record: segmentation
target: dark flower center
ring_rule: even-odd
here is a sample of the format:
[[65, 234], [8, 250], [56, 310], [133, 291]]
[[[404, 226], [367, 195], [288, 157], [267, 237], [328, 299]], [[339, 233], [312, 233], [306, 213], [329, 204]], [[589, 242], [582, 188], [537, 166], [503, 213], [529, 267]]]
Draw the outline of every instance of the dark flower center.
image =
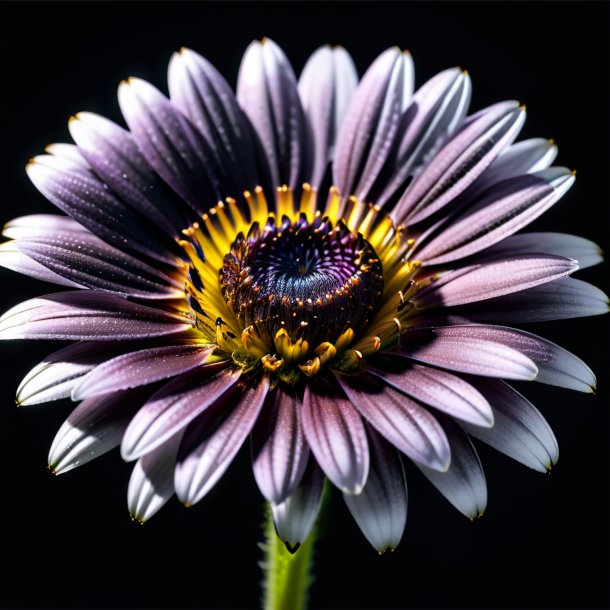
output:
[[329, 219], [317, 217], [310, 223], [303, 213], [295, 223], [284, 217], [279, 227], [271, 217], [262, 229], [257, 222], [252, 224], [247, 236], [239, 233], [226, 256], [220, 274], [220, 284], [224, 298], [244, 327], [254, 325], [265, 341], [271, 343], [279, 329], [285, 329], [293, 341], [300, 339], [308, 341], [311, 348], [325, 341], [333, 342], [348, 326], [356, 332], [364, 326], [380, 300], [384, 286], [382, 267], [375, 250], [361, 235], [351, 232], [341, 221], [334, 227]]

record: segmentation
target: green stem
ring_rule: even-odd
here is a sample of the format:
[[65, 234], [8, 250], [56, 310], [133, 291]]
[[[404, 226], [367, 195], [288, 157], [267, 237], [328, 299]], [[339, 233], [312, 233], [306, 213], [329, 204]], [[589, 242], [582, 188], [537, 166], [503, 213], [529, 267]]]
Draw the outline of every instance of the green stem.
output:
[[312, 574], [314, 547], [317, 536], [320, 530], [320, 517], [328, 503], [328, 485], [325, 484], [319, 517], [308, 537], [295, 553], [290, 553], [283, 542], [276, 534], [270, 505], [265, 506], [266, 518], [264, 526], [265, 542], [262, 546], [264, 553], [264, 559], [262, 565], [264, 572], [263, 586], [264, 590], [263, 605], [264, 610], [306, 610], [308, 604], [309, 588], [313, 580]]

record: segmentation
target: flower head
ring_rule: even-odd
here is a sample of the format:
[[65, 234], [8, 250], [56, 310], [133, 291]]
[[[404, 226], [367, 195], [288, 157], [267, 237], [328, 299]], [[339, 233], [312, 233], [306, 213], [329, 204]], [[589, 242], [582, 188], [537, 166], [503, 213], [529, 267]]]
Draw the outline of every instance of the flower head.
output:
[[0, 265], [75, 289], [37, 298], [13, 307], [0, 320], [0, 338], [46, 338], [78, 341], [51, 355], [31, 371], [18, 388], [17, 401], [25, 405], [68, 397], [81, 402], [55, 436], [48, 460], [53, 473], [62, 473], [120, 445], [123, 458], [136, 461], [127, 494], [132, 518], [146, 521], [175, 494], [186, 506], [198, 502], [215, 485], [249, 436], [257, 486], [272, 505], [277, 532], [291, 549], [303, 542], [317, 518], [324, 476], [343, 492], [346, 504], [370, 543], [382, 552], [399, 544], [406, 520], [407, 490], [401, 459], [408, 456], [457, 509], [472, 519], [483, 513], [487, 499], [485, 479], [471, 436], [536, 469], [549, 470], [558, 458], [557, 440], [539, 411], [505, 380], [531, 380], [591, 392], [596, 378], [582, 360], [539, 336], [504, 325], [591, 315], [607, 312], [607, 299], [597, 288], [567, 276], [602, 259], [598, 247], [584, 238], [555, 233], [517, 233], [556, 202], [575, 181], [571, 170], [551, 166], [558, 149], [552, 141], [533, 139], [514, 143], [525, 120], [525, 106], [509, 100], [468, 115], [471, 77], [457, 67], [440, 73], [414, 92], [411, 56], [393, 47], [378, 56], [360, 82], [345, 49], [325, 47], [312, 54], [298, 82], [285, 55], [271, 40], [252, 43], [242, 61], [236, 95], [208, 60], [184, 48], [170, 60], [169, 99], [147, 82], [132, 78], [119, 86], [119, 102], [129, 130], [95, 114], [80, 113], [69, 121], [75, 145], [52, 145], [26, 168], [36, 187], [66, 215], [25, 216], [7, 223]]

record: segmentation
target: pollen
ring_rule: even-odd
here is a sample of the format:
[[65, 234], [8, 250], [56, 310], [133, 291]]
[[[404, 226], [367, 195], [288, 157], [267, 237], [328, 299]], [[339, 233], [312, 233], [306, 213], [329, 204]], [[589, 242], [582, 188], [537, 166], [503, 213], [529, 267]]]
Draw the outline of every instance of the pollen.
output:
[[[405, 326], [402, 319], [412, 310], [406, 306], [410, 279], [417, 269], [403, 258], [414, 242], [375, 204], [360, 202], [355, 196], [344, 198], [334, 186], [329, 189], [325, 209], [316, 210], [318, 194], [308, 183], [302, 186], [300, 201], [295, 201], [293, 191], [284, 184], [276, 188], [271, 206], [260, 187], [245, 192], [242, 200], [227, 198], [203, 214], [200, 221], [183, 230], [184, 239], [180, 243], [191, 259], [187, 270], [186, 293], [194, 326], [223, 353], [230, 355], [236, 365], [249, 370], [260, 368], [288, 383], [294, 383], [301, 375], [314, 376], [328, 366], [352, 372], [364, 356], [375, 353], [387, 345], [394, 345]], [[356, 350], [347, 349], [359, 337]], [[385, 281], [386, 273], [392, 278], [389, 284]], [[373, 313], [383, 312], [381, 319]]]

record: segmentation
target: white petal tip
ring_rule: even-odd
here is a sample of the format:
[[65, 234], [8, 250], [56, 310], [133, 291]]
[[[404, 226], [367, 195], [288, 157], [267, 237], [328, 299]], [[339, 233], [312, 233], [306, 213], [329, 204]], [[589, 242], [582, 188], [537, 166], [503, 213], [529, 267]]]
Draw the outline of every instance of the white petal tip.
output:
[[282, 541], [285, 546], [287, 551], [292, 555], [293, 555], [298, 551], [302, 544], [301, 542], [294, 542], [294, 543], [283, 540]]
[[432, 470], [437, 472], [444, 473], [448, 471], [451, 464], [451, 457], [450, 455], [445, 459], [441, 456], [438, 455], [420, 462], [422, 465]]
[[127, 462], [133, 461], [139, 458], [144, 452], [139, 452], [134, 448], [121, 445], [120, 452], [122, 459]]
[[73, 402], [77, 402], [82, 400], [87, 397], [87, 393], [79, 390], [78, 388], [75, 388], [72, 392], [70, 397]]
[[384, 548], [376, 548], [377, 553], [379, 556], [383, 556], [392, 553], [394, 553], [397, 547], [398, 546], [388, 546]]
[[350, 495], [357, 495], [361, 494], [364, 487], [364, 483], [360, 484], [360, 483], [348, 487], [346, 486], [339, 486], [339, 489], [344, 493]]
[[69, 463], [63, 464], [60, 463], [53, 467], [50, 466], [48, 467], [52, 474], [58, 476], [76, 468], [79, 463], [70, 462]]
[[8, 340], [25, 339], [25, 335], [14, 328], [1, 328], [0, 324], [0, 340]]
[[144, 519], [139, 516], [135, 514], [130, 514], [130, 517], [131, 521], [140, 525], [144, 525], [145, 521], [145, 519]]

